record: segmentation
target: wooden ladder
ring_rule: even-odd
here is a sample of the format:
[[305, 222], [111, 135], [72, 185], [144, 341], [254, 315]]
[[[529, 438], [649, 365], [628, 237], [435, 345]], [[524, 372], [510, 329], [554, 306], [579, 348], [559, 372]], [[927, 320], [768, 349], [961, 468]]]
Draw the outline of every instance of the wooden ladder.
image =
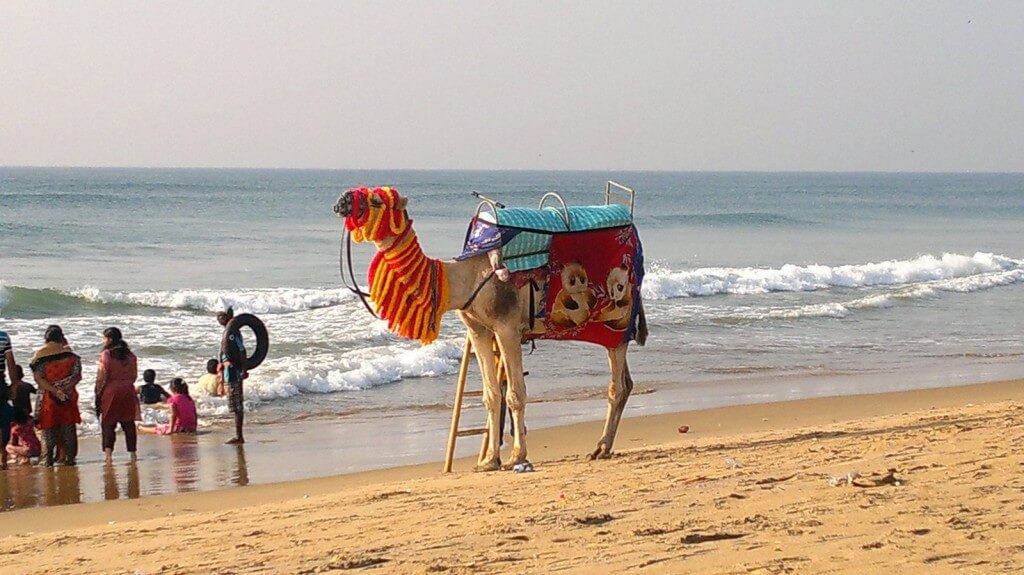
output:
[[[484, 457], [489, 441], [489, 433], [487, 427], [460, 430], [459, 426], [463, 404], [463, 398], [468, 397], [482, 397], [483, 390], [465, 391], [469, 362], [473, 353], [471, 340], [467, 334], [465, 342], [464, 351], [460, 365], [456, 387], [450, 431], [448, 441], [443, 473], [451, 473], [453, 464], [455, 447], [457, 438], [478, 435], [483, 435], [480, 454], [480, 458]], [[506, 370], [496, 343], [492, 341], [492, 345], [496, 355], [499, 383], [499, 389], [503, 388], [507, 382]]]

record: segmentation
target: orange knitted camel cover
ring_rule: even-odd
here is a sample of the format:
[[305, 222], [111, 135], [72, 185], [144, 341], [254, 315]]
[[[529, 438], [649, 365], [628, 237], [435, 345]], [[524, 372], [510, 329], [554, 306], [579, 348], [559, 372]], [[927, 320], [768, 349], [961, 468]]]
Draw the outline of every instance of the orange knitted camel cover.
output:
[[388, 321], [388, 327], [395, 334], [428, 344], [438, 337], [442, 317], [447, 309], [449, 288], [445, 268], [440, 260], [428, 258], [423, 252], [396, 189], [388, 187], [369, 189], [364, 187], [351, 190], [353, 202], [362, 208], [345, 219], [355, 241], [382, 241], [388, 238], [395, 238], [387, 248], [379, 250], [370, 263], [368, 275], [370, 294], [377, 314]]

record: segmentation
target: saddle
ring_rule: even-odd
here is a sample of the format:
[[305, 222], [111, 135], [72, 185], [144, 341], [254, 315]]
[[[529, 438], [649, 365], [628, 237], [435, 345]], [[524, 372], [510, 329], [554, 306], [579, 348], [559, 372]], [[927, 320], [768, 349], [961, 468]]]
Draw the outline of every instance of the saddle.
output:
[[[531, 329], [523, 339], [552, 339], [586, 341], [613, 348], [632, 338], [636, 331], [641, 285], [644, 275], [642, 246], [632, 216], [632, 189], [628, 206], [608, 201], [608, 191], [605, 205], [570, 207], [555, 193], [546, 194], [537, 209], [507, 207], [492, 200], [482, 201], [469, 225], [463, 250], [455, 259], [460, 260], [487, 254], [496, 272], [506, 266], [517, 286], [521, 277], [545, 279], [538, 303], [533, 301], [536, 285], [531, 293]], [[544, 206], [548, 199], [556, 199], [562, 206]]]
[[552, 238], [557, 235], [627, 227], [632, 225], [632, 215], [626, 206], [618, 204], [576, 207], [564, 207], [560, 210], [551, 206], [534, 209], [514, 207], [495, 207], [490, 211], [479, 210], [470, 223], [462, 253], [454, 259], [461, 260], [500, 249], [501, 259], [511, 272], [525, 271], [545, 266], [549, 263]]

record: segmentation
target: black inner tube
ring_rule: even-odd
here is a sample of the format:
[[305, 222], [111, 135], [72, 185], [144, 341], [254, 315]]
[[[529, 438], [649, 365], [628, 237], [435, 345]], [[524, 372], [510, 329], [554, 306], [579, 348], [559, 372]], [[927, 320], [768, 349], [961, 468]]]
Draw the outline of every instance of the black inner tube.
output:
[[[226, 326], [222, 340], [222, 352], [233, 364], [246, 371], [256, 368], [265, 360], [269, 350], [269, 338], [267, 330], [263, 322], [254, 315], [245, 313], [234, 317]], [[248, 326], [253, 332], [256, 339], [256, 345], [251, 355], [243, 357], [239, 350], [232, 345], [229, 338], [233, 334], [239, 338], [243, 338], [240, 329]]]

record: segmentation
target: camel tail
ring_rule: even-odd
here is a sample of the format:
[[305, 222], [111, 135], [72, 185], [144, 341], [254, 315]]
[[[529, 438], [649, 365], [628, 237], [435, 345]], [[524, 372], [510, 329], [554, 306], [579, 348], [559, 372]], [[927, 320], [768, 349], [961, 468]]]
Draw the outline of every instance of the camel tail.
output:
[[639, 302], [638, 322], [636, 331], [634, 335], [634, 339], [638, 345], [643, 346], [645, 345], [648, 335], [648, 328], [642, 301], [642, 298]]

